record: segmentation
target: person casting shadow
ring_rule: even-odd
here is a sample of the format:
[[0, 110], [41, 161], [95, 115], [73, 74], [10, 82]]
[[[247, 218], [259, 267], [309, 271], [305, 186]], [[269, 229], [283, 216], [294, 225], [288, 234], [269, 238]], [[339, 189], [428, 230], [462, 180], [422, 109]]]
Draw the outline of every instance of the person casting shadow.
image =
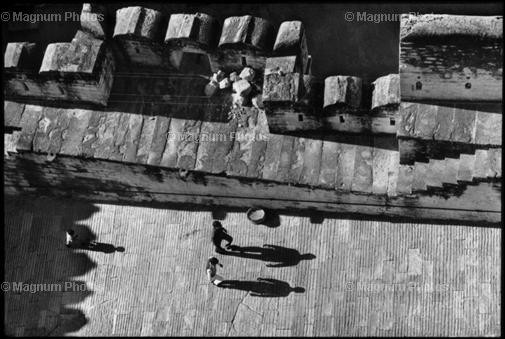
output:
[[219, 287], [247, 291], [249, 291], [251, 296], [266, 297], [287, 297], [291, 292], [300, 293], [304, 293], [305, 289], [302, 287], [292, 287], [286, 282], [275, 279], [265, 278], [258, 278], [257, 281], [249, 281], [229, 280], [225, 280], [220, 283]]
[[252, 246], [248, 247], [243, 247], [235, 245], [230, 245], [230, 251], [221, 252], [222, 254], [227, 255], [259, 260], [271, 262], [265, 265], [268, 267], [280, 267], [295, 266], [302, 260], [313, 260], [316, 256], [311, 253], [301, 254], [298, 250], [275, 245], [264, 244], [263, 247]]

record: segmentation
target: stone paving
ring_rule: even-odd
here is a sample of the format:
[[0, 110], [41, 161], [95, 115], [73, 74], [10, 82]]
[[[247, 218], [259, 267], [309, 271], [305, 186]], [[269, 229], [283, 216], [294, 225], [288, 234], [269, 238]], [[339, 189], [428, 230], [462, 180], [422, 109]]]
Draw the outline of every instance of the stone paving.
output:
[[[217, 271], [227, 278], [251, 282], [241, 285], [256, 286], [252, 291], [218, 288], [206, 282], [205, 261], [214, 252], [210, 239], [211, 211], [164, 209], [45, 199], [25, 200], [7, 199], [5, 206], [5, 281], [12, 282], [64, 284], [73, 281], [82, 288], [66, 287], [56, 292], [4, 292], [6, 333], [12, 335], [119, 335], [274, 336], [367, 336], [403, 336], [408, 335], [445, 336], [500, 336], [500, 256], [501, 228], [395, 223], [372, 221], [325, 219], [321, 221], [302, 216], [280, 215], [278, 226], [256, 225], [248, 221], [243, 211], [228, 212], [222, 221], [239, 246], [276, 245], [316, 256], [287, 267], [267, 267], [264, 260], [216, 254], [225, 267]], [[125, 252], [106, 253], [67, 249], [64, 245], [64, 230], [72, 228], [82, 235], [87, 232], [98, 241], [125, 247]], [[254, 296], [262, 283], [256, 280], [261, 277], [279, 280], [271, 296]], [[306, 290], [300, 293], [291, 290], [300, 286]]]

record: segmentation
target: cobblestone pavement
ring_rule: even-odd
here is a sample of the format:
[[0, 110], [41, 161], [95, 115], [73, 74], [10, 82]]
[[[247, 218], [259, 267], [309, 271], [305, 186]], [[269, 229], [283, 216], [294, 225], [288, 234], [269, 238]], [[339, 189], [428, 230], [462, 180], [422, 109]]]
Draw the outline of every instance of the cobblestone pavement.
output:
[[[218, 272], [226, 278], [245, 281], [240, 285], [247, 290], [218, 288], [206, 282], [205, 261], [214, 252], [210, 239], [212, 215], [210, 211], [163, 209], [40, 199], [6, 202], [5, 231], [6, 265], [5, 281], [32, 284], [63, 284], [61, 291], [40, 291], [32, 294], [28, 291], [4, 292], [6, 332], [13, 335], [195, 335], [199, 336], [244, 335], [280, 336], [293, 335], [362, 335], [448, 335], [455, 336], [500, 335], [500, 251], [501, 229], [493, 228], [415, 224], [329, 219], [314, 223], [307, 217], [281, 215], [278, 228], [251, 224], [243, 212], [229, 212], [222, 222], [238, 245], [258, 247], [268, 244], [280, 246], [315, 256], [286, 267], [266, 267], [267, 261], [228, 255], [216, 255], [225, 267]], [[64, 231], [71, 227], [81, 234], [90, 233], [97, 241], [125, 247], [125, 252], [107, 253], [68, 249], [64, 245]], [[279, 280], [271, 296], [257, 296], [265, 291], [259, 277]], [[301, 287], [306, 290], [298, 294], [292, 287]], [[298, 253], [288, 250], [292, 257]]]

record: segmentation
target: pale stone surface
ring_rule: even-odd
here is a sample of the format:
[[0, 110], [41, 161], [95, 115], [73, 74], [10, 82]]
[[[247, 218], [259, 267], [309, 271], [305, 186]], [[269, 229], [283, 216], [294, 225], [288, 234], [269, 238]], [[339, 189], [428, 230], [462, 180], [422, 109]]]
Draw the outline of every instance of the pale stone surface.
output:
[[358, 77], [338, 75], [340, 76], [333, 76], [325, 78], [324, 99], [324, 106], [325, 108], [330, 106], [337, 105], [347, 106], [357, 108], [361, 106], [362, 88], [362, 80]]
[[[204, 262], [213, 252], [210, 236], [212, 217], [211, 212], [155, 208], [46, 199], [22, 200], [6, 200], [5, 215], [5, 280], [35, 283], [61, 283], [72, 281], [84, 289], [42, 293], [4, 292], [6, 334], [94, 336], [122, 335], [183, 336], [224, 336], [231, 335], [286, 336], [351, 336], [358, 333], [364, 336], [394, 335], [403, 336], [500, 336], [500, 301], [501, 229], [488, 227], [379, 222], [327, 218], [317, 225], [306, 217], [281, 215], [279, 228], [266, 228], [251, 224], [244, 212], [228, 211], [223, 223], [233, 237], [250, 246], [275, 245], [316, 256], [311, 260], [301, 260], [297, 265], [280, 268], [265, 267], [265, 261], [231, 256], [218, 256], [225, 267], [218, 272], [227, 278], [253, 282], [258, 278], [272, 278], [278, 281], [277, 297], [256, 297], [247, 291], [217, 288], [206, 281]], [[92, 235], [97, 241], [124, 247], [126, 252], [106, 253], [67, 249], [64, 245], [64, 231], [69, 228]], [[296, 293], [288, 288], [304, 287], [304, 293]]]
[[206, 96], [210, 97], [214, 95], [216, 93], [220, 86], [221, 85], [214, 81], [210, 81], [205, 87], [204, 92]]
[[374, 88], [372, 98], [372, 109], [378, 108], [382, 106], [394, 105], [398, 105], [400, 102], [400, 78], [399, 74], [389, 74], [389, 75], [381, 77], [377, 79], [373, 82]]
[[233, 89], [235, 93], [243, 97], [245, 97], [250, 93], [252, 88], [250, 83], [246, 80], [240, 80], [233, 83]]
[[249, 67], [245, 67], [241, 72], [239, 75], [240, 78], [247, 81], [251, 82], [253, 81], [255, 76], [255, 72], [253, 68]]

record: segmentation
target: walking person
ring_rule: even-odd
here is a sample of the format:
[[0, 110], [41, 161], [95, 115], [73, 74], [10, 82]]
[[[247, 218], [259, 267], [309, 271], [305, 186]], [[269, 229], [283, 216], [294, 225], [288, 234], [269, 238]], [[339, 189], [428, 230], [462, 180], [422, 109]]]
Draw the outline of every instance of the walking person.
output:
[[222, 267], [224, 266], [218, 262], [220, 261], [215, 257], [211, 256], [208, 260], [206, 266], [206, 270], [207, 276], [210, 282], [217, 286], [218, 286], [224, 281], [223, 277], [217, 274], [217, 265], [218, 265]]
[[228, 233], [226, 229], [222, 226], [221, 222], [214, 220], [212, 224], [213, 228], [212, 236], [211, 238], [212, 242], [215, 246], [215, 250], [217, 253], [221, 253], [226, 252], [221, 246], [222, 239], [223, 240], [225, 240], [229, 243], [227, 243], [225, 248], [230, 249], [233, 239]]

